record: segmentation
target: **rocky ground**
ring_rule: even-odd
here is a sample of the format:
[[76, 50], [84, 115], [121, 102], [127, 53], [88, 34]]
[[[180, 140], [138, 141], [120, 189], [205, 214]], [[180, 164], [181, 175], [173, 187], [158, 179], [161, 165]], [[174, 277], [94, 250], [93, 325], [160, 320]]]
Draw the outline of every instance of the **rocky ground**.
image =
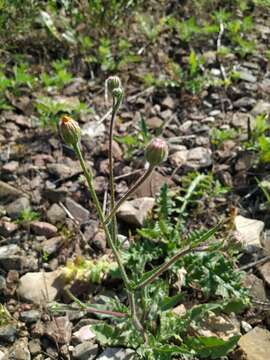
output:
[[[100, 349], [88, 325], [95, 321], [94, 317], [83, 312], [73, 311], [61, 316], [52, 316], [48, 309], [48, 304], [56, 300], [66, 304], [70, 302], [63, 290], [65, 286], [61, 270], [68, 260], [78, 257], [97, 258], [104, 254], [111, 255], [96, 217], [79, 164], [72, 151], [62, 143], [59, 135], [39, 126], [31, 105], [35, 95], [26, 91], [21, 95], [12, 99], [14, 110], [3, 110], [0, 116], [0, 299], [4, 307], [0, 309], [0, 347], [0, 359], [40, 360], [55, 359], [101, 360], [114, 359], [132, 359], [133, 350], [117, 348]], [[127, 226], [141, 226], [148, 212], [154, 206], [154, 198], [163, 183], [167, 182], [171, 188], [177, 187], [183, 174], [194, 170], [204, 172], [211, 170], [221, 183], [232, 189], [217, 203], [212, 203], [205, 214], [196, 222], [204, 224], [213, 224], [222, 216], [230, 217], [230, 208], [234, 211], [232, 219], [235, 229], [244, 245], [244, 252], [238, 265], [246, 272], [244, 284], [249, 288], [254, 302], [242, 319], [233, 324], [223, 319], [215, 319], [214, 324], [206, 324], [206, 331], [226, 337], [228, 325], [233, 332], [242, 334], [238, 348], [231, 358], [254, 360], [267, 360], [270, 349], [270, 234], [269, 209], [255, 179], [267, 180], [269, 164], [256, 165], [256, 152], [248, 150], [243, 146], [254, 126], [255, 118], [261, 114], [270, 115], [270, 79], [268, 61], [259, 49], [244, 60], [232, 55], [225, 63], [225, 70], [235, 67], [240, 77], [226, 90], [209, 87], [198, 96], [186, 97], [177, 90], [160, 90], [154, 87], [138, 88], [132, 77], [124, 74], [125, 100], [119, 114], [115, 132], [120, 136], [136, 133], [141, 115], [145, 118], [146, 123], [152, 134], [159, 134], [168, 139], [170, 150], [168, 159], [136, 193], [134, 199], [125, 204], [118, 213], [120, 227], [125, 235]], [[80, 118], [80, 124], [83, 130], [82, 147], [88, 161], [93, 167], [95, 174], [95, 187], [101, 201], [106, 204], [108, 183], [107, 139], [108, 135], [108, 117], [103, 116], [109, 108], [104, 105], [103, 84], [99, 79], [89, 81], [79, 74], [60, 94], [50, 96], [69, 102], [87, 98], [94, 111]], [[144, 164], [142, 151], [138, 151], [135, 158], [127, 158], [123, 145], [114, 142], [116, 189], [118, 199], [126, 191], [142, 171]], [[213, 143], [210, 130], [214, 127], [225, 130], [234, 129], [238, 134], [236, 138], [224, 141], [218, 146]], [[221, 76], [221, 69], [213, 51], [205, 49], [204, 55], [206, 59], [205, 70], [218, 78]], [[258, 18], [256, 38], [265, 49], [269, 44], [269, 24]], [[86, 294], [85, 298], [109, 291], [106, 285], [90, 285], [83, 289], [77, 289], [77, 295]]]

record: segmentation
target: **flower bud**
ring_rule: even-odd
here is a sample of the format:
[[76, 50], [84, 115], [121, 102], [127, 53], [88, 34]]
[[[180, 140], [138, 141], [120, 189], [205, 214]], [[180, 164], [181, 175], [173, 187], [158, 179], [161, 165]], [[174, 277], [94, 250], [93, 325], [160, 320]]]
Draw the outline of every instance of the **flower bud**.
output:
[[123, 88], [121, 87], [116, 87], [118, 88], [114, 88], [112, 92], [112, 95], [116, 102], [117, 105], [118, 103], [118, 108], [122, 102], [123, 98]]
[[81, 130], [77, 122], [70, 117], [65, 115], [61, 118], [59, 127], [61, 136], [64, 141], [67, 145], [73, 146], [77, 144], [80, 140], [81, 134]]
[[145, 152], [145, 158], [150, 164], [150, 166], [155, 166], [159, 165], [162, 161], [166, 160], [168, 153], [168, 148], [167, 144], [163, 139], [159, 138], [154, 138], [147, 146]]
[[105, 85], [105, 86], [109, 93], [112, 94], [114, 89], [121, 87], [121, 81], [119, 77], [117, 76], [111, 76], [106, 80]]

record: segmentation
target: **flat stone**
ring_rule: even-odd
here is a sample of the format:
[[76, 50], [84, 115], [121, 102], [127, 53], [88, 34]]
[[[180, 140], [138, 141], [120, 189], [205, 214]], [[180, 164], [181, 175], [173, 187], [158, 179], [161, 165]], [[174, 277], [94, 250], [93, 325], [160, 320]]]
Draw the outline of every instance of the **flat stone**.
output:
[[188, 150], [181, 150], [173, 153], [170, 157], [170, 161], [174, 168], [178, 167], [178, 168], [186, 164], [188, 156]]
[[47, 217], [50, 223], [52, 224], [56, 224], [65, 222], [66, 216], [66, 214], [62, 207], [55, 203], [54, 202], [47, 212]]
[[146, 121], [146, 125], [151, 129], [157, 129], [161, 127], [163, 123], [163, 122], [159, 117], [155, 116], [155, 117], [148, 118]]
[[23, 360], [31, 360], [31, 356], [30, 352], [28, 348], [28, 343], [27, 339], [18, 339], [14, 344], [9, 350], [9, 357], [10, 359]]
[[75, 169], [64, 164], [60, 163], [55, 163], [53, 164], [48, 164], [47, 167], [49, 173], [59, 178], [65, 178], [75, 174], [77, 171], [78, 173], [77, 169]]
[[83, 326], [77, 331], [73, 334], [74, 338], [79, 342], [82, 343], [86, 341], [94, 339], [96, 336], [91, 330], [89, 325], [84, 325], [86, 326]]
[[173, 109], [174, 109], [175, 105], [175, 103], [172, 97], [170, 96], [166, 96], [166, 97], [162, 102], [162, 106], [166, 108]]
[[250, 97], [243, 97], [239, 99], [235, 101], [234, 100], [233, 106], [234, 104], [234, 108], [250, 108], [255, 105], [256, 101], [256, 100]]
[[30, 223], [30, 227], [33, 232], [37, 235], [44, 236], [47, 238], [50, 238], [56, 235], [57, 233], [57, 227], [49, 223], [40, 221], [34, 221]]
[[17, 336], [17, 330], [15, 326], [8, 324], [9, 325], [0, 326], [0, 344], [1, 342], [2, 341], [6, 343], [11, 343], [15, 341]]
[[72, 327], [72, 323], [69, 320], [68, 316], [62, 316], [60, 317], [55, 317], [53, 321], [51, 321], [47, 322], [44, 330], [44, 334], [55, 342], [59, 344], [68, 344], [70, 343]]
[[98, 352], [98, 345], [93, 343], [89, 341], [84, 341], [84, 342], [76, 346], [75, 347], [73, 351], [73, 358], [76, 360], [91, 360], [95, 359]]
[[124, 202], [120, 207], [117, 212], [117, 216], [122, 220], [128, 223], [133, 225], [142, 226], [148, 214], [152, 209], [155, 203], [155, 198], [145, 197], [144, 198], [140, 198], [129, 201]]
[[175, 183], [166, 176], [163, 176], [163, 175], [156, 171], [154, 171], [145, 181], [134, 193], [134, 198], [151, 197], [155, 197], [155, 196], [160, 190], [163, 184], [166, 183], [169, 187]]
[[17, 161], [13, 161], [6, 163], [2, 168], [2, 170], [3, 172], [12, 173], [16, 172], [19, 166], [19, 162]]
[[1, 181], [0, 182], [0, 200], [3, 201], [11, 201], [18, 198], [18, 197], [22, 197], [24, 194], [24, 193], [17, 189], [5, 182]]
[[50, 302], [54, 301], [62, 290], [64, 286], [64, 280], [61, 275], [62, 271], [61, 270], [57, 270], [52, 272], [30, 272], [22, 276], [19, 281], [19, 285], [17, 289], [17, 293], [19, 297], [26, 301], [32, 302], [38, 304], [45, 302]]
[[246, 218], [240, 215], [235, 217], [235, 224], [236, 230], [239, 234], [242, 240], [244, 245], [247, 249], [256, 248], [260, 248], [261, 246], [261, 235], [264, 228], [264, 222], [254, 219]]
[[186, 165], [191, 168], [193, 169], [197, 169], [210, 166], [212, 163], [212, 153], [210, 149], [208, 148], [201, 147], [197, 147], [190, 150], [189, 151], [187, 155], [187, 160]]
[[270, 113], [270, 102], [266, 102], [263, 100], [259, 100], [256, 104], [251, 111], [251, 114], [255, 117], [261, 114], [264, 114], [269, 115]]
[[237, 71], [238, 78], [241, 80], [248, 82], [254, 83], [258, 80], [257, 79], [253, 74], [248, 71], [242, 70], [238, 70], [240, 71]]
[[29, 199], [25, 197], [22, 197], [18, 199], [9, 204], [6, 209], [7, 213], [11, 219], [17, 219], [22, 213], [23, 212], [27, 210], [30, 210], [30, 203]]
[[4, 291], [6, 288], [6, 282], [5, 278], [1, 275], [0, 276], [0, 293]]
[[24, 311], [20, 313], [20, 317], [22, 321], [28, 324], [34, 323], [38, 321], [41, 317], [41, 313], [37, 310], [27, 310], [29, 311]]
[[131, 349], [117, 348], [108, 348], [104, 351], [103, 351], [97, 359], [98, 360], [130, 360], [134, 358], [135, 358], [135, 351]]
[[31, 340], [30, 340], [28, 344], [30, 353], [34, 356], [39, 354], [42, 351], [40, 341], [39, 339], [33, 339]]
[[7, 245], [0, 247], [0, 265], [6, 270], [21, 270], [23, 267], [25, 263], [24, 259], [21, 253], [21, 250], [19, 246], [15, 244], [9, 244], [11, 245]]
[[258, 266], [258, 270], [266, 284], [267, 284], [269, 288], [270, 286], [270, 261], [265, 262], [263, 265]]
[[67, 194], [67, 191], [68, 190], [59, 188], [59, 189], [48, 188], [44, 190], [43, 193], [44, 198], [45, 198], [51, 202], [54, 203], [60, 202], [64, 202]]
[[244, 355], [246, 360], [265, 360], [269, 358], [270, 348], [270, 332], [267, 330], [259, 327], [255, 327], [254, 329], [250, 331], [246, 334], [241, 337], [238, 343], [240, 348], [240, 352]]
[[8, 237], [18, 229], [18, 225], [14, 223], [6, 221], [0, 221], [0, 235], [4, 237]]
[[89, 211], [79, 204], [72, 199], [73, 198], [68, 197], [66, 200], [66, 206], [67, 208], [75, 219], [81, 223], [85, 222], [88, 220], [89, 220], [90, 215]]
[[57, 252], [63, 244], [64, 240], [62, 236], [57, 236], [59, 237], [55, 237], [45, 240], [41, 243], [40, 250], [49, 255], [51, 255]]
[[244, 287], [247, 288], [251, 297], [259, 301], [266, 302], [268, 302], [269, 301], [267, 295], [264, 285], [264, 281], [253, 274], [246, 274], [244, 278], [243, 283]]
[[216, 337], [221, 338], [226, 341], [227, 340], [232, 336], [240, 335], [240, 325], [236, 319], [231, 320], [228, 316], [222, 315], [220, 315], [210, 314], [207, 319], [203, 320], [198, 331], [201, 336], [209, 337], [213, 336]]
[[234, 127], [239, 128], [240, 128], [246, 132], [248, 131], [248, 126], [249, 122], [252, 130], [253, 129], [255, 125], [255, 119], [253, 116], [248, 113], [240, 112], [236, 112], [232, 114], [232, 118], [231, 123]]

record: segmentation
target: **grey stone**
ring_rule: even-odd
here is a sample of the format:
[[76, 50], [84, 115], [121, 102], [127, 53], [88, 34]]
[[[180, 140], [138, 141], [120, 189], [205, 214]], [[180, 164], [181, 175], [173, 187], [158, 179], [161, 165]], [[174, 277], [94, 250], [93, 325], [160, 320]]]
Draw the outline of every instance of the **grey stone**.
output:
[[0, 342], [2, 341], [7, 343], [11, 343], [15, 341], [17, 336], [17, 330], [15, 326], [9, 324], [9, 325], [0, 326]]
[[34, 323], [38, 321], [41, 317], [41, 315], [39, 311], [37, 310], [27, 310], [29, 311], [25, 311], [21, 312], [20, 317], [22, 321], [28, 324]]
[[96, 344], [94, 344], [88, 341], [86, 341], [76, 346], [73, 351], [73, 358], [77, 360], [91, 360], [95, 359], [98, 352], [98, 345]]
[[258, 80], [257, 79], [253, 74], [248, 71], [244, 70], [240, 70], [238, 71], [237, 72], [238, 78], [241, 80], [248, 82], [254, 83]]
[[52, 272], [30, 272], [24, 275], [20, 278], [19, 285], [17, 289], [17, 293], [19, 297], [26, 301], [32, 302], [38, 304], [39, 304], [45, 301], [51, 302], [55, 300], [64, 287], [64, 280], [61, 275], [62, 271], [61, 270], [57, 270]]
[[23, 196], [24, 195], [23, 192], [6, 183], [7, 182], [0, 181], [0, 200], [3, 201], [11, 201]]
[[189, 151], [187, 155], [187, 160], [186, 165], [191, 168], [193, 169], [197, 169], [210, 166], [212, 163], [212, 153], [210, 149], [202, 147], [197, 147], [190, 150]]
[[155, 203], [155, 199], [150, 197], [142, 197], [144, 198], [139, 198], [129, 201], [124, 202], [119, 208], [117, 212], [117, 216], [124, 221], [130, 224], [136, 225], [138, 226], [142, 226], [148, 214], [152, 209]]
[[47, 167], [49, 173], [59, 178], [65, 178], [70, 176], [74, 174], [78, 171], [64, 164], [59, 163], [55, 163], [53, 164], [48, 164]]
[[267, 297], [266, 291], [265, 289], [263, 280], [259, 278], [253, 274], [246, 274], [244, 279], [243, 282], [244, 287], [248, 289], [250, 296], [256, 300], [263, 302], [267, 302], [269, 301]]
[[99, 360], [130, 360], [134, 358], [135, 358], [135, 351], [131, 349], [117, 348], [107, 348], [106, 350], [101, 353], [101, 355], [96, 359]]
[[0, 265], [6, 270], [21, 270], [26, 263], [24, 258], [21, 253], [21, 251], [18, 245], [14, 244], [9, 244], [11, 245], [7, 245], [0, 247]]
[[58, 204], [54, 203], [49, 209], [47, 213], [47, 217], [50, 223], [55, 224], [59, 223], [63, 223], [64, 222], [66, 218], [66, 214], [65, 212]]
[[56, 203], [62, 201], [60, 202], [64, 202], [65, 199], [67, 194], [67, 190], [59, 188], [60, 189], [48, 188], [44, 190], [43, 194], [44, 198], [45, 198], [51, 202]]
[[237, 100], [233, 103], [235, 109], [236, 108], [250, 108], [256, 104], [256, 100], [250, 97], [243, 97]]
[[69, 211], [76, 220], [80, 222], [80, 223], [85, 222], [89, 219], [90, 215], [89, 211], [79, 204], [74, 201], [73, 199], [68, 197], [66, 200], [66, 206]]
[[43, 252], [49, 255], [51, 255], [55, 253], [59, 250], [62, 245], [64, 240], [63, 237], [59, 236], [58, 237], [54, 237], [50, 239], [43, 241], [40, 248]]
[[57, 233], [57, 227], [49, 223], [40, 221], [34, 221], [30, 223], [30, 227], [33, 232], [37, 235], [45, 236], [46, 238], [50, 238], [56, 235]]
[[267, 330], [259, 327], [255, 327], [254, 329], [250, 331], [246, 334], [241, 337], [238, 343], [240, 349], [240, 353], [244, 355], [246, 360], [265, 360], [269, 358], [270, 348], [270, 332]]
[[29, 199], [25, 197], [22, 197], [18, 199], [9, 204], [6, 209], [7, 213], [12, 219], [16, 219], [20, 216], [23, 211], [30, 210], [30, 203]]

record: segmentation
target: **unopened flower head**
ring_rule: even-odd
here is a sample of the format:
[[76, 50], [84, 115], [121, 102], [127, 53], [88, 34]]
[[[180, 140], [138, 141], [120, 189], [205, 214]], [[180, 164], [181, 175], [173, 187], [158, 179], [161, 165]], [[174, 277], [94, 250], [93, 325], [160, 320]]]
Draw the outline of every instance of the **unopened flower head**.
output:
[[110, 94], [112, 94], [114, 89], [121, 87], [121, 81], [119, 77], [117, 76], [110, 76], [106, 81], [105, 86], [107, 90]]
[[123, 89], [122, 87], [116, 87], [118, 88], [114, 88], [112, 92], [112, 95], [113, 97], [119, 105], [121, 104], [123, 97], [124, 94]]
[[66, 144], [71, 146], [78, 145], [76, 144], [80, 141], [81, 135], [81, 130], [77, 122], [70, 117], [66, 115], [65, 115], [61, 118], [59, 127], [60, 129], [60, 133], [62, 138]]
[[163, 139], [159, 138], [155, 138], [147, 145], [145, 153], [145, 157], [151, 166], [155, 166], [159, 165], [162, 161], [166, 160], [168, 153], [168, 148], [167, 144]]

